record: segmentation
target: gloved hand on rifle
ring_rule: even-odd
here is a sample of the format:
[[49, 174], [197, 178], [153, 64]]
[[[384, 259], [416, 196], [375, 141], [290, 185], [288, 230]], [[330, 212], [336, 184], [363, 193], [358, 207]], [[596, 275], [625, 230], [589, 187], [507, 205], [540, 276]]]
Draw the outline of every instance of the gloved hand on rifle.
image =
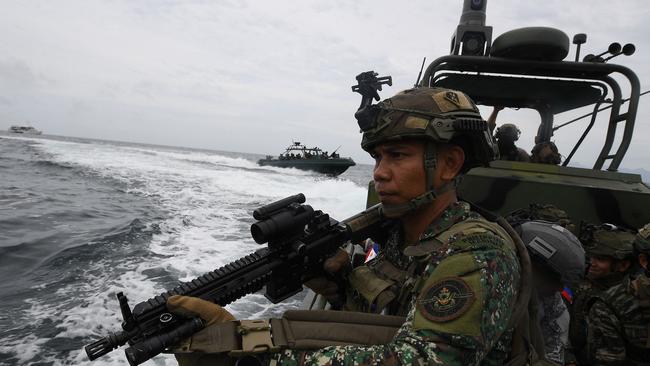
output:
[[187, 318], [199, 317], [206, 321], [208, 326], [219, 323], [236, 320], [234, 316], [222, 307], [216, 304], [199, 298], [186, 296], [175, 295], [168, 298], [166, 306], [169, 311]]
[[329, 277], [324, 276], [320, 277], [317, 277], [306, 282], [305, 285], [317, 294], [324, 296], [331, 305], [338, 305], [342, 304], [343, 300], [339, 286], [336, 281], [338, 279], [343, 280], [343, 275], [351, 269], [351, 265], [349, 256], [347, 252], [343, 250], [339, 250], [335, 255], [327, 259], [324, 263], [323, 268], [326, 273], [330, 275]]
[[168, 310], [173, 313], [188, 318], [199, 317], [208, 323], [206, 328], [198, 332], [191, 337], [182, 341], [176, 348], [172, 349], [180, 366], [191, 366], [200, 365], [209, 360], [210, 364], [215, 366], [224, 365], [234, 365], [234, 361], [225, 354], [211, 354], [217, 353], [221, 350], [214, 333], [210, 326], [236, 320], [232, 314], [222, 307], [214, 303], [199, 298], [186, 296], [174, 295], [168, 299], [166, 305]]

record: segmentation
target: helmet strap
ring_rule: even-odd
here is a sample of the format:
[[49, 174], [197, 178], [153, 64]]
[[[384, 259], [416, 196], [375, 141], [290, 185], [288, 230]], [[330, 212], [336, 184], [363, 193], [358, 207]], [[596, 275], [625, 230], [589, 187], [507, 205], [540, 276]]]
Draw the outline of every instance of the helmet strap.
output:
[[437, 165], [437, 154], [436, 145], [431, 142], [427, 142], [425, 146], [424, 159], [424, 168], [426, 176], [426, 189], [430, 191], [435, 191], [434, 182], [434, 178], [435, 172]]

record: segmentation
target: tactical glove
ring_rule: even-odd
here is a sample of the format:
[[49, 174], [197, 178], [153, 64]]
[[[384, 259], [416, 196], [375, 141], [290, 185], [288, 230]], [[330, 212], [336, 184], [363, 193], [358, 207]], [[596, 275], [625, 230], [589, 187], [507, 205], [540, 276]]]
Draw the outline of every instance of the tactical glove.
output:
[[219, 323], [236, 320], [234, 316], [222, 307], [213, 303], [199, 298], [186, 296], [174, 295], [169, 298], [166, 305], [168, 310], [174, 313], [188, 318], [199, 317], [206, 321], [208, 326]]
[[316, 293], [323, 296], [333, 305], [341, 304], [343, 300], [341, 295], [342, 291], [338, 283], [343, 282], [343, 275], [351, 269], [350, 259], [348, 253], [340, 249], [336, 254], [325, 261], [323, 267], [326, 274], [331, 276], [325, 276], [317, 277], [306, 282], [305, 285], [306, 286]]
[[198, 332], [191, 337], [183, 341], [171, 350], [175, 355], [179, 366], [202, 366], [206, 365], [215, 366], [233, 366], [236, 360], [228, 357], [227, 353], [223, 353], [219, 344], [219, 338], [214, 335], [214, 328], [210, 326], [225, 322], [236, 320], [235, 317], [222, 307], [218, 305], [199, 298], [186, 296], [174, 295], [167, 300], [167, 309], [171, 312], [184, 317], [194, 317], [198, 316], [207, 322], [206, 328]]

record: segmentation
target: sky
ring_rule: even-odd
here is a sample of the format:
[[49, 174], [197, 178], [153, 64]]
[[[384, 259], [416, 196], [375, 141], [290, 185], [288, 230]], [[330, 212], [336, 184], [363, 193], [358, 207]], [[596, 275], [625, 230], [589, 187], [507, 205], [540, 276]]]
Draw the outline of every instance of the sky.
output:
[[[358, 73], [370, 70], [393, 77], [393, 85], [380, 92], [383, 98], [414, 85], [423, 56], [429, 61], [446, 54], [462, 9], [462, 0], [366, 1], [284, 1], [236, 1], [112, 0], [56, 1], [4, 0], [0, 14], [0, 130], [12, 124], [29, 124], [49, 134], [265, 154], [279, 154], [293, 139], [331, 151], [341, 145], [339, 152], [365, 164], [371, 160], [359, 146], [360, 136], [354, 115], [361, 98], [350, 90]], [[509, 30], [527, 26], [549, 26], [561, 29], [571, 38], [576, 32], [589, 35], [581, 54], [603, 52], [611, 42], [635, 43], [637, 51], [632, 57], [621, 56], [614, 60], [638, 73], [642, 91], [650, 89], [650, 8], [644, 0], [611, 2], [602, 0], [540, 1], [489, 0], [487, 8], [487, 25], [493, 26], [494, 37]], [[645, 122], [650, 116], [650, 95], [642, 99], [633, 140], [622, 167], [628, 169], [647, 168], [646, 157], [650, 151], [650, 128]], [[516, 122], [522, 130], [521, 146], [530, 151], [539, 118], [534, 112], [505, 110], [500, 115], [499, 122]], [[592, 166], [604, 140], [605, 121], [601, 119], [573, 161], [582, 166]], [[587, 122], [558, 131], [554, 139], [566, 156]], [[556, 122], [563, 122], [580, 113], [556, 116]], [[574, 59], [574, 47], [567, 58]], [[491, 109], [483, 109], [485, 119]]]

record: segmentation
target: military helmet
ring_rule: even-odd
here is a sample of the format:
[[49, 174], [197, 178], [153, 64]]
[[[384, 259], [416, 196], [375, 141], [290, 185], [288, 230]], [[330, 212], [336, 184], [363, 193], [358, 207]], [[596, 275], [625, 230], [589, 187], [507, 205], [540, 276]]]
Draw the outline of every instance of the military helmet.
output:
[[585, 271], [585, 252], [578, 238], [567, 229], [559, 225], [546, 221], [536, 220], [523, 223], [515, 228], [527, 248], [532, 260], [537, 262], [552, 270], [555, 274], [559, 276], [561, 283], [565, 285], [571, 285], [580, 281], [584, 275]]
[[373, 106], [374, 110], [370, 122], [365, 121], [362, 127], [363, 135], [361, 145], [364, 150], [369, 151], [377, 145], [382, 143], [414, 138], [423, 139], [435, 143], [456, 143], [464, 149], [466, 160], [465, 168], [486, 163], [494, 159], [498, 151], [489, 132], [488, 125], [482, 118], [474, 102], [465, 94], [458, 91], [441, 88], [418, 87], [403, 91], [392, 97], [384, 100]]
[[646, 253], [650, 254], [650, 223], [646, 224], [646, 225], [639, 229], [634, 242], [634, 247], [637, 252], [642, 253]]
[[635, 239], [635, 234], [623, 228], [610, 224], [606, 223], [599, 225], [586, 224], [581, 229], [580, 238], [584, 245], [586, 251], [589, 256], [606, 256], [621, 260], [624, 259], [630, 259], [633, 255], [633, 250]]
[[508, 123], [502, 125], [498, 127], [495, 133], [495, 137], [500, 140], [505, 140], [514, 142], [518, 140], [520, 136], [521, 132], [517, 126], [513, 124]]

